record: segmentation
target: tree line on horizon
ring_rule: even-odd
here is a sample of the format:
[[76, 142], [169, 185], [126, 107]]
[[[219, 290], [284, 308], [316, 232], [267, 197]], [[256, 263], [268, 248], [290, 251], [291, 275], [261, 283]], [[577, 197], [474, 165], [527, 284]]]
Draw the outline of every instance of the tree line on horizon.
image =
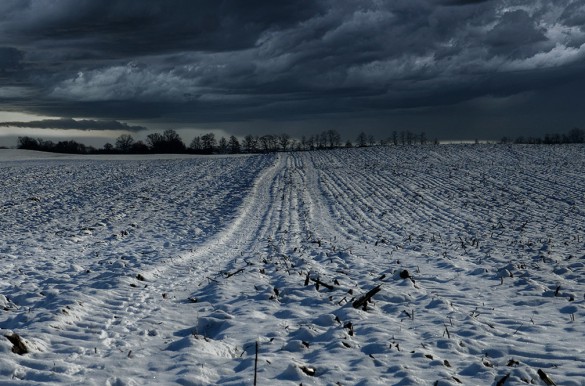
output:
[[[293, 138], [287, 132], [278, 135], [268, 134], [260, 136], [247, 135], [241, 140], [234, 136], [217, 138], [213, 132], [194, 137], [188, 147], [174, 129], [168, 129], [161, 133], [153, 133], [146, 136], [146, 141], [136, 140], [129, 134], [122, 134], [116, 139], [114, 144], [107, 143], [100, 149], [71, 140], [55, 142], [39, 138], [33, 138], [28, 136], [18, 137], [17, 148], [22, 149], [61, 153], [80, 154], [158, 154], [162, 153], [179, 154], [220, 154], [263, 153], [283, 151], [305, 151], [327, 149], [374, 146], [428, 144], [429, 142], [425, 133], [416, 134], [409, 131], [393, 131], [390, 137], [378, 140], [372, 135], [360, 132], [354, 141], [348, 140], [343, 143], [340, 134], [335, 130], [326, 130], [317, 135], [303, 136], [299, 139]], [[585, 143], [585, 130], [575, 128], [564, 134], [546, 134], [543, 138], [527, 137], [518, 137], [514, 140], [504, 136], [499, 142], [503, 144], [554, 144]], [[439, 140], [433, 139], [432, 144], [438, 144]]]
[[263, 153], [283, 151], [297, 151], [327, 149], [346, 147], [362, 147], [378, 145], [386, 145], [392, 143], [396, 145], [403, 144], [426, 143], [426, 134], [417, 135], [408, 131], [394, 132], [391, 137], [377, 141], [374, 136], [361, 132], [356, 138], [354, 143], [350, 140], [342, 142], [341, 135], [335, 130], [326, 130], [317, 135], [303, 136], [298, 140], [285, 133], [277, 135], [269, 134], [259, 136], [247, 135], [241, 140], [234, 136], [217, 138], [213, 132], [194, 137], [188, 147], [183, 141], [177, 132], [171, 128], [161, 133], [152, 133], [147, 136], [146, 141], [136, 140], [129, 134], [122, 134], [116, 139], [114, 144], [107, 143], [100, 149], [71, 140], [55, 142], [39, 138], [33, 138], [28, 136], [18, 137], [17, 148], [21, 149], [74, 154], [150, 154], [155, 153], [198, 154], [228, 154], [251, 153]]
[[529, 137], [519, 136], [514, 139], [507, 137], [503, 137], [499, 143], [508, 144], [512, 143], [517, 144], [544, 144], [548, 145], [559, 144], [574, 144], [585, 143], [585, 130], [578, 128], [574, 128], [567, 132], [562, 134], [557, 133], [553, 134], [546, 133], [543, 137]]

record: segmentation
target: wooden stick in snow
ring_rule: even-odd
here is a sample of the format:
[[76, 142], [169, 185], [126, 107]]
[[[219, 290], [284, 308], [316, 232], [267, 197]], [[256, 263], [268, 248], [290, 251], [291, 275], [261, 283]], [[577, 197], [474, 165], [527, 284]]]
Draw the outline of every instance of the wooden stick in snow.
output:
[[381, 285], [378, 285], [372, 289], [352, 303], [353, 307], [357, 309], [362, 307], [376, 294], [381, 290]]
[[256, 386], [257, 384], [257, 373], [258, 359], [259, 343], [260, 342], [256, 341], [255, 348], [255, 357], [254, 376], [254, 380], [253, 385]]

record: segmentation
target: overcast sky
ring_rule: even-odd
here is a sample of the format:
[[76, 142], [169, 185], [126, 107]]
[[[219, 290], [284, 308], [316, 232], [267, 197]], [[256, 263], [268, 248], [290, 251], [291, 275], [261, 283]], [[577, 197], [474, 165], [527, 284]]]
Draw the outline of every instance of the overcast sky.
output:
[[429, 137], [471, 139], [562, 132], [585, 125], [585, 0], [513, 0], [505, 1], [459, 0], [138, 0], [1, 0], [0, 5], [0, 123], [0, 133], [7, 135], [27, 133], [26, 120], [38, 135], [55, 133], [55, 123], [65, 123], [60, 132], [85, 133], [89, 123], [95, 122], [95, 130], [114, 135], [124, 130], [137, 134], [167, 128], [182, 129], [181, 133], [218, 129], [227, 134], [285, 132], [295, 136], [334, 128], [352, 140], [362, 130], [383, 138], [395, 130], [425, 131]]

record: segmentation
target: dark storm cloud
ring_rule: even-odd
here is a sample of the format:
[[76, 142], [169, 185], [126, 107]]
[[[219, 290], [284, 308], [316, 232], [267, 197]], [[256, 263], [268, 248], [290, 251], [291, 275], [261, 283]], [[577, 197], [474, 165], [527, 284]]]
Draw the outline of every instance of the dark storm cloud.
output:
[[43, 120], [24, 122], [0, 122], [0, 127], [36, 128], [41, 129], [81, 130], [85, 131], [92, 130], [101, 130], [124, 131], [137, 132], [147, 130], [147, 128], [142, 126], [132, 126], [122, 122], [114, 121], [88, 120], [60, 119], [47, 119]]
[[472, 5], [482, 3], [489, 1], [494, 1], [492, 0], [443, 0], [441, 4], [448, 5], [457, 6]]
[[[10, 0], [0, 3], [0, 102], [7, 106], [20, 95], [19, 105], [28, 111], [47, 115], [101, 117], [108, 119], [156, 119], [195, 125], [202, 122], [235, 122], [243, 120], [280, 120], [341, 119], [376, 114], [385, 115], [405, 109], [447, 106], [485, 98], [505, 98], [516, 95], [535, 95], [553, 90], [548, 86], [562, 82], [574, 82], [585, 59], [584, 1], [535, 2], [526, 0], [343, 0], [271, 1], [261, 0], [137, 1], [59, 0], [52, 1]], [[1, 91], [2, 85], [12, 87]]]
[[493, 56], [504, 56], [509, 58], [516, 57], [524, 57], [531, 56], [543, 50], [537, 43], [547, 43], [544, 28], [538, 27], [536, 22], [525, 10], [516, 10], [505, 13], [494, 27], [486, 34], [484, 42], [488, 45]]
[[578, 27], [582, 30], [585, 30], [585, 4], [582, 2], [575, 2], [568, 4], [560, 18], [565, 25], [571, 26]]
[[17, 44], [30, 45], [33, 39], [37, 48], [59, 48], [72, 57], [92, 59], [114, 59], [131, 55], [149, 55], [179, 50], [216, 52], [242, 49], [253, 46], [260, 33], [271, 28], [286, 28], [319, 12], [318, 2], [286, 0], [275, 2], [262, 1], [212, 0], [187, 0], [165, 1], [155, 0], [129, 1], [107, 0], [59, 0], [48, 2], [34, 1], [9, 1], [0, 7], [0, 11], [4, 8], [4, 33], [16, 40]]
[[0, 47], [0, 74], [4, 72], [12, 71], [16, 71], [22, 68], [21, 62], [23, 58], [23, 54], [18, 50], [12, 47]]

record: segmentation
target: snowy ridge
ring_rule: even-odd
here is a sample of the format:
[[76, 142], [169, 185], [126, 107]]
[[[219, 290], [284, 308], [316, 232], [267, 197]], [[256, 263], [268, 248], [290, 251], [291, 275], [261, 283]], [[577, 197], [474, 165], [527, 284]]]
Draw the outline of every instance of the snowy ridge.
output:
[[[0, 162], [0, 178], [11, 183], [2, 187], [0, 257], [3, 262], [0, 301], [5, 308], [0, 319], [1, 334], [19, 333], [32, 352], [21, 356], [11, 352], [12, 342], [0, 339], [0, 374], [7, 384], [60, 384], [131, 385], [154, 384], [252, 384], [255, 374], [259, 384], [504, 385], [545, 384], [546, 376], [559, 385], [585, 385], [584, 335], [585, 299], [585, 215], [584, 148], [580, 146], [437, 146], [356, 149], [237, 158], [123, 161], [84, 160]], [[259, 347], [257, 375], [254, 371], [256, 341]]]

